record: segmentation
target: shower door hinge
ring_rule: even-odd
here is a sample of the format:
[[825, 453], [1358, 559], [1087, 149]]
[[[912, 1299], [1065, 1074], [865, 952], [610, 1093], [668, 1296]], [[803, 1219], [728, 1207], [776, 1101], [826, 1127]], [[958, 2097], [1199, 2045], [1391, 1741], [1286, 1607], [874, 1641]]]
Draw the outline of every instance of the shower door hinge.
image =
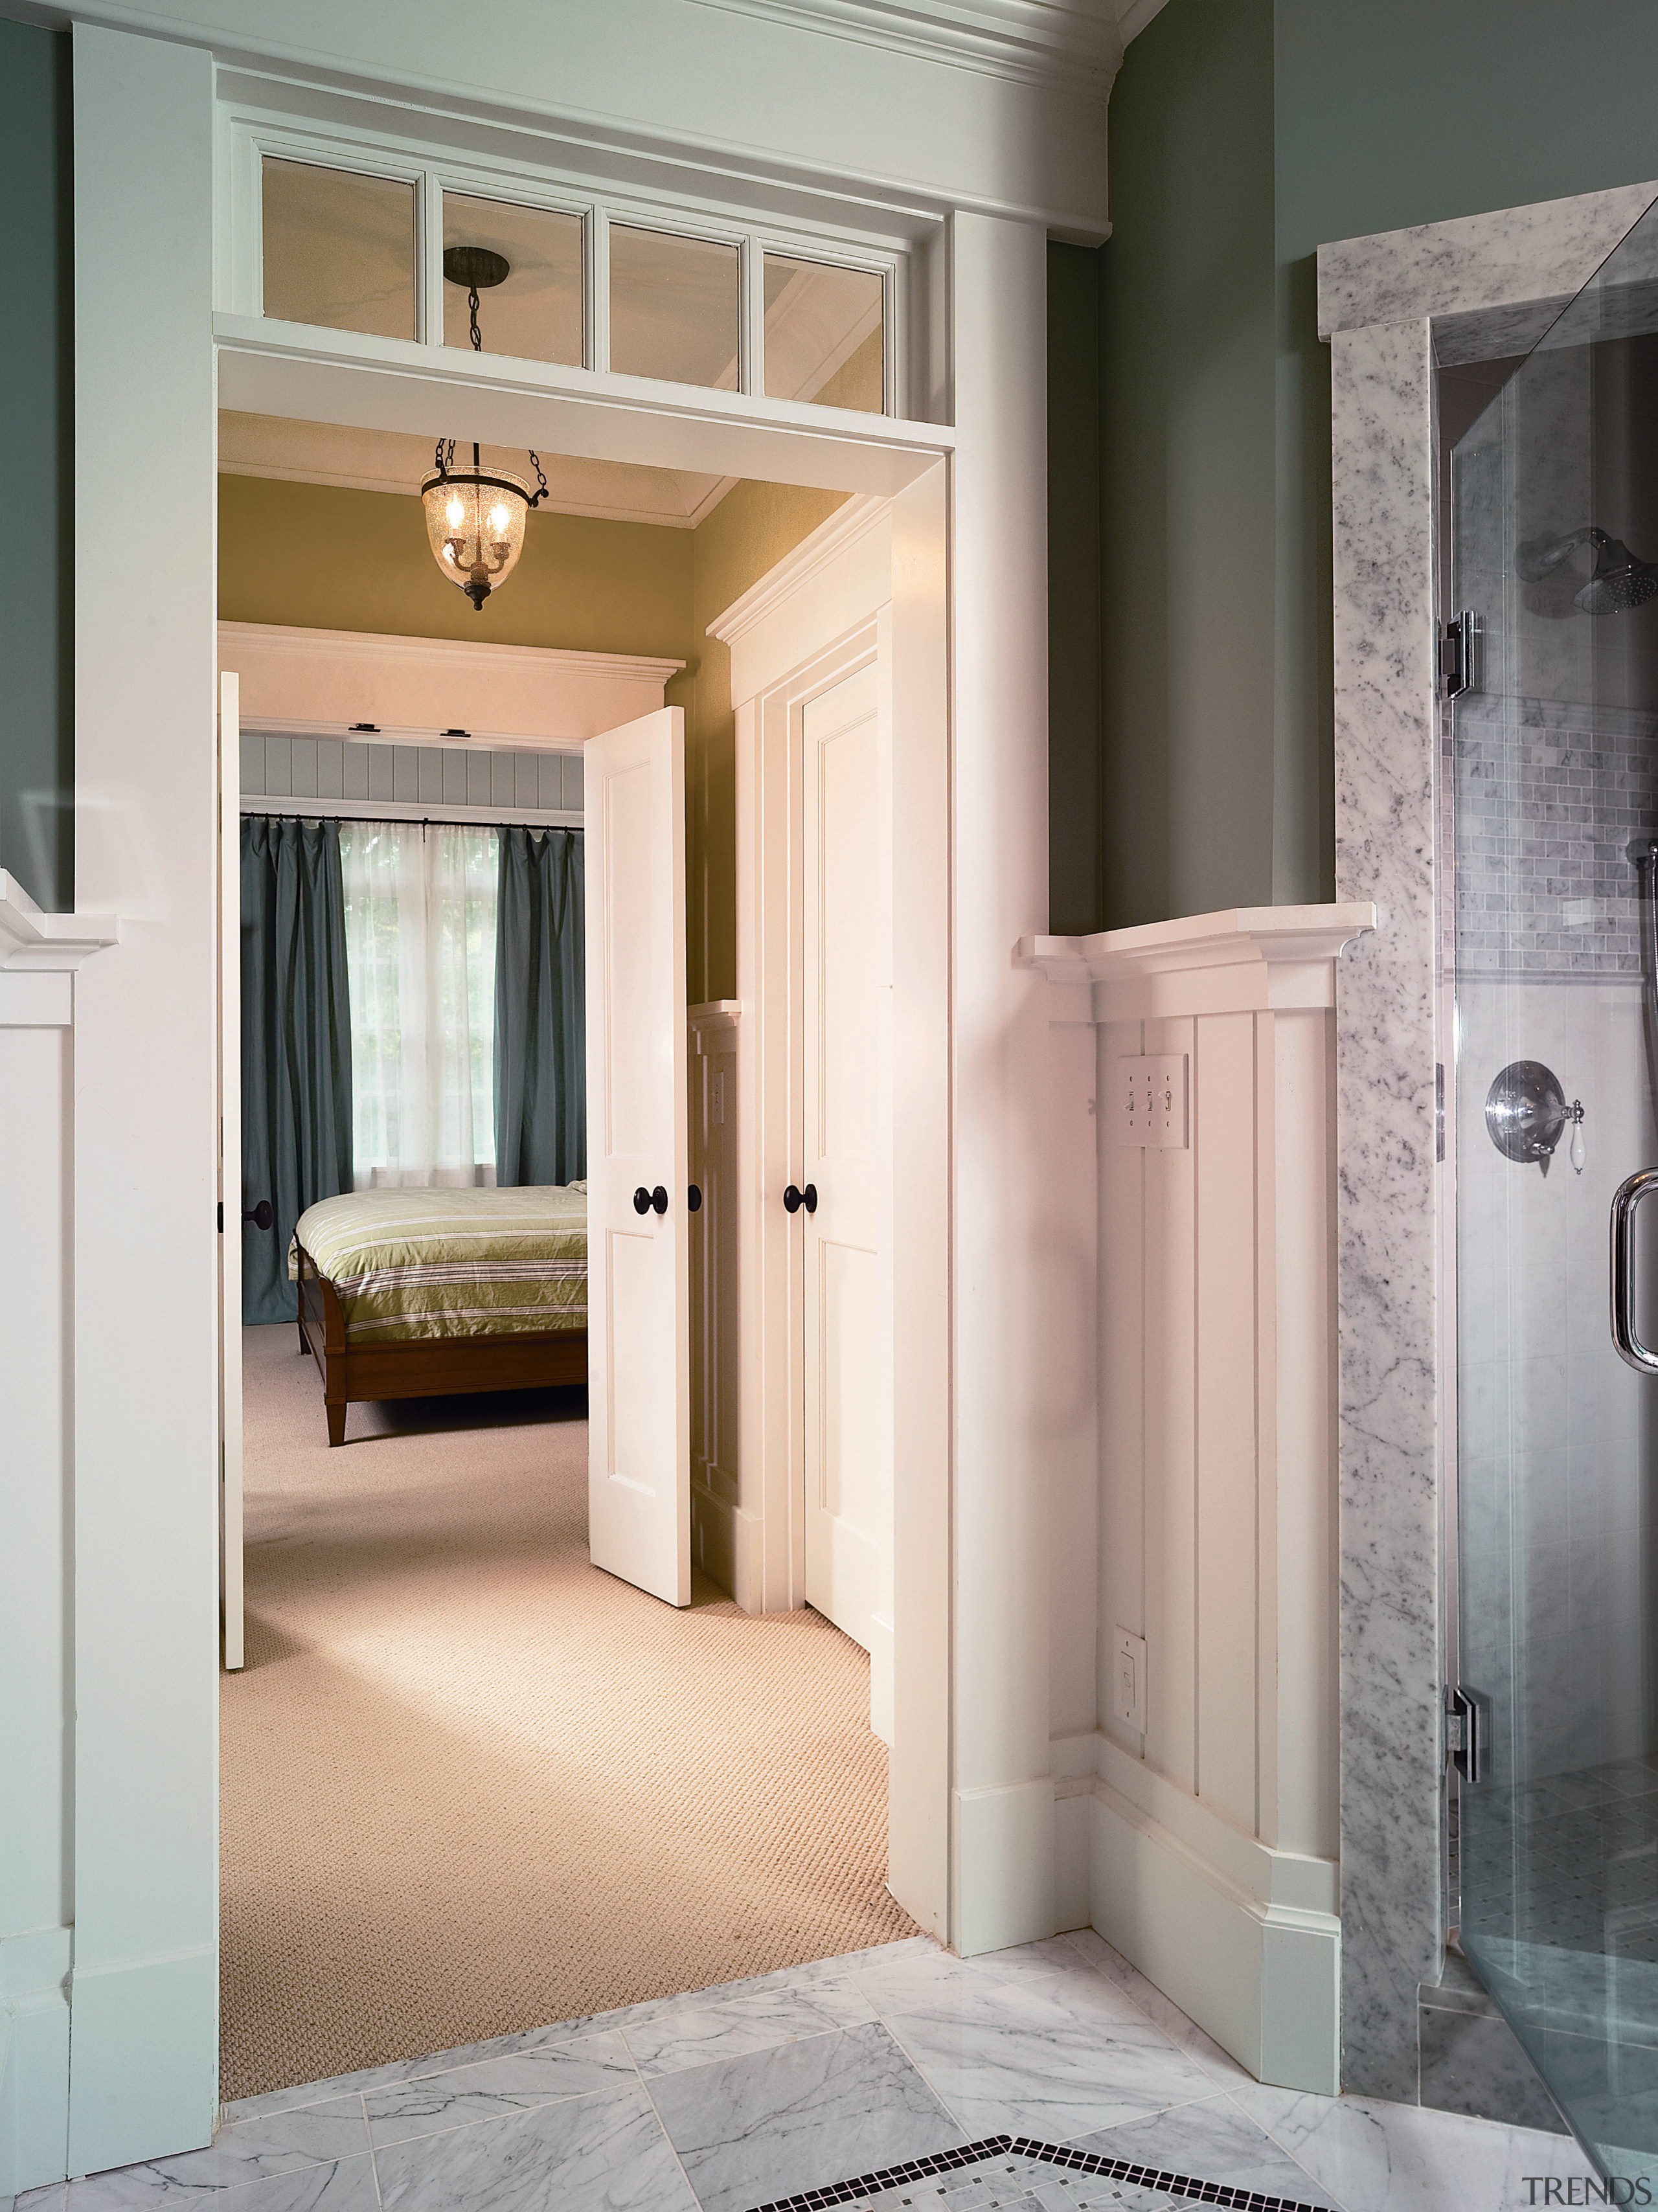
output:
[[1452, 1765], [1465, 1781], [1475, 1784], [1484, 1780], [1488, 1755], [1490, 1700], [1485, 1694], [1457, 1684], [1447, 1694], [1446, 1741]]
[[1445, 1128], [1445, 1091], [1443, 1062], [1436, 1062], [1436, 1160], [1442, 1164], [1446, 1157]]
[[1478, 629], [1474, 612], [1465, 610], [1446, 623], [1439, 648], [1439, 671], [1442, 696], [1449, 700], [1466, 691], [1478, 689], [1476, 662]]

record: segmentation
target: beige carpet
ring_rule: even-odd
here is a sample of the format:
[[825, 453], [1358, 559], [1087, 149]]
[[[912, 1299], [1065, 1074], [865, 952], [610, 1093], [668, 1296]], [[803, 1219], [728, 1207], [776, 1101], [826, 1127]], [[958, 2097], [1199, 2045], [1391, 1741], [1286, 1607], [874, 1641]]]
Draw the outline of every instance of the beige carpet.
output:
[[290, 1327], [246, 1331], [247, 1668], [224, 1680], [222, 1712], [222, 2094], [231, 2099], [833, 1954], [917, 1932], [884, 1889], [886, 1756], [868, 1727], [868, 1658], [814, 1613], [749, 1619], [707, 1583], [680, 1613], [593, 1569], [586, 1548], [586, 1431], [582, 1393], [556, 1392], [350, 1408], [346, 1445], [328, 1450], [319, 1381]]

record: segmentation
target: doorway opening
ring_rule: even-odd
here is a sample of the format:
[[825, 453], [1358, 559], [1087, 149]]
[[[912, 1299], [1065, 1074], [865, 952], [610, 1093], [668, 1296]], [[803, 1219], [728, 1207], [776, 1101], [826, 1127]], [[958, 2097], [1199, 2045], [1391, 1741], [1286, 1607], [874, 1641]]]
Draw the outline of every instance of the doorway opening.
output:
[[[241, 1515], [243, 1661], [222, 1682], [222, 2094], [226, 2100], [490, 2039], [917, 1933], [886, 1888], [887, 1747], [872, 1728], [869, 1646], [883, 1569], [869, 1556], [883, 1499], [856, 1489], [878, 1460], [854, 1389], [878, 1237], [850, 1168], [868, 1154], [877, 1067], [872, 907], [874, 664], [802, 705], [824, 773], [799, 788], [811, 817], [815, 912], [841, 919], [793, 948], [820, 1017], [785, 1048], [810, 1060], [817, 1117], [789, 1180], [818, 1201], [787, 1208], [813, 1333], [773, 1349], [826, 1443], [792, 1493], [785, 1542], [806, 1547], [807, 1586], [780, 1608], [738, 1589], [747, 1473], [741, 1464], [742, 1279], [738, 890], [729, 778], [733, 705], [725, 647], [706, 627], [838, 510], [842, 494], [545, 455], [554, 510], [531, 518], [520, 568], [480, 621], [431, 562], [416, 493], [425, 441], [291, 418], [221, 416], [221, 666], [239, 677], [233, 824], [243, 1212], [256, 1211], [278, 1158], [293, 1164], [269, 1231], [247, 1222], [226, 1350], [241, 1349]], [[607, 1354], [582, 1275], [588, 1382], [496, 1375], [491, 1387], [381, 1398], [373, 1380], [334, 1407], [316, 1316], [302, 1351], [287, 1250], [323, 1243], [312, 1207], [376, 1203], [418, 1243], [420, 1211], [512, 1210], [521, 1196], [593, 1237], [607, 1204]], [[590, 1403], [603, 1360], [613, 1469], [680, 1419], [686, 1496], [672, 1589], [595, 1564]], [[594, 1083], [595, 1024], [662, 987], [655, 942], [611, 936], [604, 1008], [593, 1004], [592, 840], [601, 834], [620, 917], [664, 895], [683, 1044], [676, 1097], [631, 1031]], [[652, 767], [681, 777], [678, 889], [643, 815], [595, 816], [596, 765], [615, 726], [664, 736]], [[660, 1221], [681, 1231], [688, 1312], [685, 1407], [668, 1364], [643, 1356], [661, 1285], [628, 1273]], [[346, 1334], [407, 1344], [396, 1255], [378, 1249], [327, 1275]], [[424, 1266], [442, 1343], [493, 1331], [464, 1258]], [[679, 1144], [667, 1206], [631, 1213], [640, 1115]], [[272, 854], [338, 908], [337, 985]], [[295, 1079], [296, 996], [265, 988], [304, 953], [315, 984], [309, 1082]], [[513, 904], [512, 879], [558, 842], [565, 894]], [[348, 1148], [305, 1126], [330, 1049]], [[576, 1274], [560, 1243], [548, 1302], [573, 1320]], [[543, 1024], [527, 1044], [521, 994], [535, 991]]]

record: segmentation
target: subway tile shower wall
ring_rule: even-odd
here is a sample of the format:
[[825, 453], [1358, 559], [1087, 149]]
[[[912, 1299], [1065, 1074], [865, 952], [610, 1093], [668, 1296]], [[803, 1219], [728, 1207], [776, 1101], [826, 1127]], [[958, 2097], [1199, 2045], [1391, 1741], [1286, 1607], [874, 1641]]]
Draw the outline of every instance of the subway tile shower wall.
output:
[[1637, 881], [1625, 848], [1637, 833], [1658, 830], [1658, 714], [1542, 700], [1459, 701], [1447, 741], [1446, 769], [1454, 775], [1462, 834], [1455, 902], [1461, 971], [1548, 978], [1639, 972]]

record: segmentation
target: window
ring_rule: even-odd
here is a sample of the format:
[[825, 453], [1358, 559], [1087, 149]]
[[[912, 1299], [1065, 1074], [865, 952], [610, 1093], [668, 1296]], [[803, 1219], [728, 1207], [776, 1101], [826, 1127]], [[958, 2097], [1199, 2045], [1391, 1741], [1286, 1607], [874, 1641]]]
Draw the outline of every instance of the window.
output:
[[352, 821], [339, 825], [351, 1024], [354, 1163], [356, 1187], [494, 1183], [494, 1042], [498, 848], [494, 828]]
[[[481, 351], [513, 359], [882, 415], [903, 376], [903, 276], [913, 238], [776, 228], [771, 216], [652, 195], [649, 187], [576, 180], [509, 155], [486, 168], [484, 156], [356, 140], [322, 118], [305, 128], [290, 115], [242, 113], [233, 128], [242, 153], [229, 192], [230, 244], [215, 304], [219, 309], [465, 351], [470, 343], [468, 285], [443, 274], [448, 257], [466, 247], [507, 267], [499, 283], [478, 285]], [[466, 273], [496, 274], [487, 260]]]
[[611, 367], [616, 372], [723, 389], [737, 389], [739, 369], [739, 253], [737, 246], [614, 224], [610, 228]]
[[265, 315], [287, 320], [408, 340], [416, 337], [416, 201], [413, 184], [267, 157], [263, 163], [262, 216]]
[[764, 258], [765, 392], [768, 397], [812, 402], [880, 414], [883, 407], [883, 286], [880, 274], [814, 263], [767, 252]]
[[[582, 299], [583, 223], [579, 216], [446, 192], [443, 197], [443, 247], [481, 246], [503, 256], [510, 270], [503, 283], [481, 294], [479, 311], [480, 331], [485, 351], [579, 367], [583, 360]], [[461, 286], [446, 281], [443, 289], [443, 343], [453, 347], [470, 346], [468, 295]]]

